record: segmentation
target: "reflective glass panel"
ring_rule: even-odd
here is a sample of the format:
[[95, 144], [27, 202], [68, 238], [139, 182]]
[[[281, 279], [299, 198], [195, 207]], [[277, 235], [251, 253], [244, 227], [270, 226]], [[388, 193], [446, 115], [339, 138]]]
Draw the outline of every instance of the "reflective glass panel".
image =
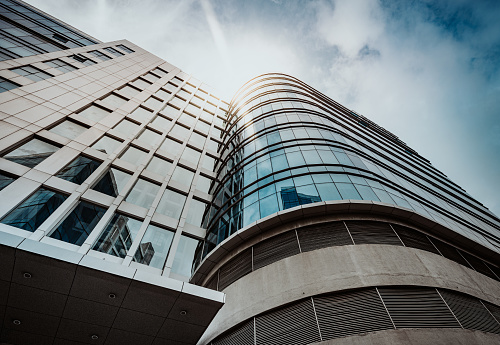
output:
[[123, 160], [131, 163], [137, 165], [141, 164], [146, 157], [147, 156], [147, 152], [138, 149], [134, 147], [129, 147], [119, 158]]
[[197, 165], [201, 155], [201, 152], [198, 151], [188, 147], [186, 147], [181, 157], [181, 159], [184, 159], [188, 161]]
[[152, 109], [155, 111], [159, 110], [162, 107], [163, 103], [163, 102], [153, 97], [150, 97], [145, 103], [144, 101], [144, 105], [151, 109]]
[[15, 178], [13, 177], [11, 177], [2, 173], [0, 173], [0, 191], [2, 190], [15, 180]]
[[92, 121], [97, 122], [101, 120], [110, 114], [110, 112], [102, 108], [92, 105], [81, 112], [77, 114], [81, 116], [82, 116]]
[[198, 178], [196, 185], [196, 189], [197, 189], [205, 193], [209, 193], [209, 191], [212, 180], [206, 177], [200, 175]]
[[156, 116], [152, 122], [150, 123], [153, 125], [157, 127], [163, 131], [167, 130], [169, 128], [171, 121], [168, 119], [162, 116]]
[[207, 204], [203, 202], [193, 199], [189, 205], [189, 209], [186, 218], [186, 223], [187, 223], [200, 227], [202, 226], [202, 223], [203, 217]]
[[93, 249], [101, 252], [106, 253], [123, 258], [125, 257], [132, 243], [140, 229], [142, 222], [120, 214], [115, 214], [110, 222], [107, 226], [94, 246]]
[[151, 117], [153, 113], [150, 111], [142, 107], [139, 107], [131, 113], [130, 116], [132, 118], [139, 121], [140, 122], [147, 122]]
[[160, 186], [150, 182], [143, 179], [139, 179], [134, 186], [130, 192], [127, 196], [125, 200], [126, 201], [145, 208], [149, 209], [157, 194], [160, 188]]
[[79, 156], [69, 164], [55, 176], [71, 182], [78, 184], [82, 184], [99, 166], [102, 163], [84, 156]]
[[128, 136], [129, 135], [135, 132], [136, 132], [139, 127], [139, 125], [131, 121], [125, 119], [116, 125], [114, 128], [115, 129], [124, 134]]
[[174, 232], [163, 229], [154, 225], [149, 225], [145, 234], [134, 256], [134, 261], [159, 269], [163, 269], [166, 260], [169, 252], [174, 235]]
[[118, 108], [122, 106], [124, 104], [128, 102], [128, 100], [114, 94], [111, 94], [101, 101], [112, 108]]
[[66, 200], [67, 196], [44, 188], [40, 188], [34, 193], [8, 214], [1, 220], [1, 223], [9, 225], [33, 232]]
[[148, 170], [156, 173], [160, 175], [165, 176], [170, 170], [172, 163], [168, 161], [157, 156], [153, 156], [152, 160], [149, 163], [146, 167], [146, 170]]
[[122, 142], [112, 138], [108, 136], [104, 136], [91, 146], [93, 148], [104, 153], [109, 154], [113, 153], [120, 145]]
[[92, 189], [114, 197], [118, 196], [119, 194], [130, 179], [132, 175], [128, 173], [122, 171], [115, 168], [110, 168], [103, 176], [99, 181]]
[[138, 136], [138, 140], [142, 141], [143, 142], [152, 146], [156, 145], [161, 139], [161, 135], [151, 130], [147, 129], [146, 129]]
[[79, 136], [79, 135], [87, 130], [87, 128], [72, 121], [66, 120], [51, 129], [48, 131], [70, 139], [73, 139]]
[[174, 260], [171, 271], [176, 274], [178, 274], [187, 277], [191, 277], [191, 269], [194, 258], [195, 251], [200, 241], [186, 236], [182, 235], [178, 245]]
[[57, 146], [48, 143], [41, 140], [35, 138], [16, 149], [10, 152], [3, 157], [4, 158], [9, 160], [26, 166], [32, 168], [44, 160], [48, 157], [53, 153], [59, 149]]
[[190, 187], [192, 181], [195, 174], [191, 171], [186, 169], [179, 166], [176, 166], [172, 175], [171, 180], [179, 183], [187, 187]]
[[179, 154], [182, 147], [182, 144], [169, 138], [165, 138], [167, 139], [161, 144], [160, 149], [161, 149], [167, 152], [171, 155], [173, 156]]
[[184, 195], [178, 193], [173, 191], [174, 190], [167, 189], [163, 195], [157, 208], [156, 212], [163, 214], [176, 219], [180, 219], [182, 211], [186, 198]]

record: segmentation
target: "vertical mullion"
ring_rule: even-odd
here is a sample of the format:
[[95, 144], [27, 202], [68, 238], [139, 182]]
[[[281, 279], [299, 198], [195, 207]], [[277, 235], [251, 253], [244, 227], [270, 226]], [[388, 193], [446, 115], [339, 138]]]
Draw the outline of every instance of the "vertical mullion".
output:
[[437, 288], [435, 288], [436, 291], [440, 297], [452, 314], [453, 316], [459, 324], [462, 329], [464, 329], [463, 325], [460, 322], [455, 314], [452, 310], [451, 308], [446, 301], [442, 296]]
[[405, 243], [402, 240], [397, 232], [393, 227], [391, 223], [388, 223], [390, 227], [396, 235], [404, 247], [406, 247]]
[[316, 311], [313, 297], [311, 297], [312, 305], [315, 318], [318, 329], [320, 340], [320, 341], [324, 341], [323, 340], [321, 332], [317, 315]]
[[349, 230], [349, 229], [346, 224], [345, 221], [342, 221], [342, 222], [344, 225], [354, 245], [355, 245], [355, 242]]
[[299, 252], [302, 253], [301, 247], [297, 231], [298, 230], [294, 229], [296, 236], [297, 241], [299, 249]]
[[393, 325], [394, 329], [397, 329], [393, 320], [389, 312], [381, 295], [377, 287], [375, 287], [375, 289], [383, 305], [385, 310], [386, 310], [388, 316], [391, 321], [392, 325]]

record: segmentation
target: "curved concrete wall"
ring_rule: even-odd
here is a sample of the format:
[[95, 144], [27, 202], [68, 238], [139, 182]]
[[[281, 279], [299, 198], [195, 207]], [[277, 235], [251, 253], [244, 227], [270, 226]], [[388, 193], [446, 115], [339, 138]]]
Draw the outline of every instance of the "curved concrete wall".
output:
[[474, 296], [498, 305], [500, 304], [500, 283], [479, 273], [438, 255], [413, 248], [385, 245], [369, 244], [326, 248], [299, 254], [282, 260], [248, 274], [225, 289], [226, 303], [221, 309], [201, 339], [199, 344], [204, 344], [230, 328], [251, 317], [279, 306], [307, 297], [325, 293], [374, 286], [398, 286], [409, 285], [437, 287], [458, 291]]

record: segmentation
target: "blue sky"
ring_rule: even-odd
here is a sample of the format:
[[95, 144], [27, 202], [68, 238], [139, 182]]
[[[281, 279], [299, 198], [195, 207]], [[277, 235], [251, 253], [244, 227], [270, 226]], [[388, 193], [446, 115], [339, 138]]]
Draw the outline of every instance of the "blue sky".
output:
[[216, 88], [228, 100], [244, 82], [262, 73], [281, 72], [295, 76], [344, 105], [361, 113], [398, 136], [496, 214], [500, 215], [500, 6], [500, 1], [441, 0], [437, 1], [316, 0], [308, 1], [266, 0], [239, 1], [197, 0], [188, 1], [152, 0], [148, 1], [120, 0], [26, 0], [37, 7], [104, 41], [128, 39]]

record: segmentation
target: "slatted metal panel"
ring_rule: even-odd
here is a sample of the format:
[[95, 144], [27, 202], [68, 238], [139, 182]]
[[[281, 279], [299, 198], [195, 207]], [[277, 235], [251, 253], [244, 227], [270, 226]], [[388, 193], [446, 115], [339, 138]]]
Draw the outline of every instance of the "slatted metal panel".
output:
[[218, 278], [218, 271], [214, 273], [214, 274], [205, 285], [206, 288], [214, 290], [217, 290]]
[[244, 276], [252, 272], [252, 254], [251, 247], [242, 252], [237, 255], [222, 266], [219, 271], [219, 291], [221, 291], [234, 282]]
[[459, 250], [459, 251], [462, 255], [476, 271], [481, 273], [493, 279], [497, 279], [496, 276], [482, 260], [476, 257], [465, 252]]
[[496, 320], [496, 321], [500, 323], [500, 306], [494, 305], [490, 303], [486, 302], [482, 302], [485, 306]]
[[399, 236], [403, 243], [408, 247], [419, 249], [434, 253], [440, 255], [439, 251], [435, 248], [426, 235], [416, 230], [405, 227], [398, 225], [392, 225], [394, 229]]
[[304, 227], [296, 230], [299, 239], [300, 247], [303, 253], [304, 252], [335, 246], [350, 245], [354, 244], [343, 222], [330, 222], [330, 223]]
[[300, 252], [295, 231], [290, 231], [270, 238], [259, 243], [254, 246], [253, 259], [253, 269], [255, 270], [263, 267], [285, 258], [298, 254]]
[[467, 262], [459, 253], [456, 248], [441, 241], [434, 238], [431, 238], [431, 240], [443, 256], [447, 258], [460, 264], [470, 268], [470, 266]]
[[307, 299], [297, 303], [263, 315], [256, 317], [256, 333], [257, 345], [291, 345], [289, 344], [300, 345], [321, 341], [311, 299]]
[[376, 290], [374, 288], [354, 292], [333, 294], [325, 296], [315, 297], [314, 303], [323, 340], [325, 340], [362, 333], [390, 329], [394, 329], [393, 325]]
[[253, 317], [252, 319], [226, 333], [212, 342], [212, 345], [254, 345], [254, 322]]
[[495, 280], [500, 280], [500, 267], [492, 265], [493, 264], [486, 263], [487, 266], [493, 271], [496, 276]]
[[393, 321], [397, 328], [460, 328], [459, 324], [435, 289], [427, 288], [379, 288], [379, 291]]
[[461, 324], [466, 329], [481, 330], [481, 331], [500, 334], [500, 325], [493, 317], [481, 302], [479, 299], [455, 292], [439, 289], [440, 293]]
[[355, 244], [377, 244], [402, 245], [401, 241], [388, 223], [371, 221], [345, 221], [346, 224], [351, 234]]

